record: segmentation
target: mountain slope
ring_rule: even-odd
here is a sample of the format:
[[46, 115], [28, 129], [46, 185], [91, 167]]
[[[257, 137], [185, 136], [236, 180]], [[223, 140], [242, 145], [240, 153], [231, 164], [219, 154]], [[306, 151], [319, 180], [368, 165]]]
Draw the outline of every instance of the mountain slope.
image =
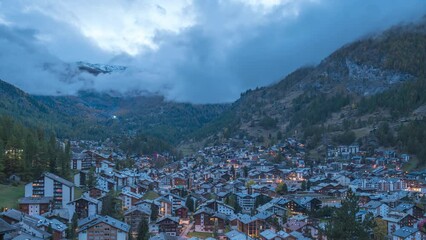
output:
[[[246, 136], [253, 139], [271, 143], [280, 133], [295, 134], [308, 140], [315, 132], [319, 132], [317, 138], [324, 139], [324, 131], [338, 132], [343, 130], [343, 124], [351, 123], [358, 120], [366, 122], [362, 126], [367, 125], [371, 128], [385, 119], [395, 121], [384, 104], [368, 111], [361, 111], [365, 102], [378, 96], [415, 81], [422, 81], [426, 75], [426, 22], [405, 25], [392, 28], [385, 32], [344, 46], [333, 53], [316, 66], [301, 68], [290, 74], [283, 80], [271, 86], [250, 90], [241, 95], [240, 99], [234, 103], [228, 112], [218, 119], [199, 131], [195, 137], [201, 139], [210, 134], [215, 139], [230, 131], [235, 135]], [[419, 107], [424, 103], [420, 102], [410, 108], [413, 112], [414, 107]], [[325, 143], [330, 142], [325, 139]]]
[[106, 93], [88, 92], [81, 92], [76, 96], [33, 96], [26, 93], [10, 84], [0, 80], [0, 114], [12, 116], [28, 125], [37, 126], [56, 132], [59, 137], [96, 139], [128, 134], [133, 135], [138, 132], [157, 136], [169, 142], [174, 143], [182, 140], [182, 136], [189, 134], [219, 116], [228, 106], [227, 104], [196, 105], [185, 103], [178, 103], [166, 101], [163, 97], [154, 95], [148, 96], [115, 97]]

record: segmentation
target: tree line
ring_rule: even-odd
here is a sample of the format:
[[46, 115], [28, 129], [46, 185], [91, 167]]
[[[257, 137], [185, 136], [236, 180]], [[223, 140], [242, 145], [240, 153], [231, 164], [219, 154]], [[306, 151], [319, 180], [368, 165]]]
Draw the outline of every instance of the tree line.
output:
[[39, 128], [29, 128], [7, 116], [0, 116], [0, 182], [3, 183], [12, 175], [17, 175], [24, 181], [30, 181], [40, 176], [44, 171], [48, 171], [66, 178], [70, 178], [70, 161], [71, 157], [69, 144], [60, 144], [57, 140], [54, 133], [48, 133]]

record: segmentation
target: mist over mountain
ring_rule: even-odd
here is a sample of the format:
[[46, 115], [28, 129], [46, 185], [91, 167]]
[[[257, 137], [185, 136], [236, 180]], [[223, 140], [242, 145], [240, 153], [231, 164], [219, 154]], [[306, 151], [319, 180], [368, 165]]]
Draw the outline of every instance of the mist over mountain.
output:
[[[344, 44], [381, 31], [393, 25], [419, 20], [426, 11], [424, 1], [396, 1], [391, 4], [384, 0], [370, 1], [213, 1], [206, 2], [192, 1], [157, 2], [149, 1], [109, 1], [87, 7], [83, 0], [70, 3], [54, 4], [50, 1], [32, 2], [18, 0], [2, 4], [0, 11], [0, 28], [1, 56], [0, 77], [5, 80], [32, 94], [41, 95], [75, 95], [82, 90], [95, 90], [101, 92], [145, 92], [159, 94], [172, 101], [199, 103], [229, 103], [237, 100], [241, 92], [274, 83], [301, 66], [308, 64], [317, 64], [325, 57]], [[127, 67], [125, 71], [114, 71], [109, 74], [92, 74], [73, 64], [80, 61], [85, 63]], [[144, 9], [146, 14], [141, 14], [134, 9]], [[93, 73], [104, 71], [97, 69]]]

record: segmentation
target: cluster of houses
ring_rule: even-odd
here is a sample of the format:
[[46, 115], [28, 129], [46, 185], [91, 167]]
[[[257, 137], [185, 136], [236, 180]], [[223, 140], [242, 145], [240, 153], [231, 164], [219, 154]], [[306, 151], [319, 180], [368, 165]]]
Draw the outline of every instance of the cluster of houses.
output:
[[[287, 139], [280, 144], [268, 148], [255, 145], [247, 141], [237, 147], [232, 142], [212, 147], [203, 148], [199, 152], [156, 169], [155, 162], [167, 154], [134, 157], [134, 167], [117, 170], [116, 163], [125, 159], [119, 152], [104, 154], [101, 148], [74, 150], [70, 165], [75, 174], [72, 182], [47, 172], [25, 186], [25, 196], [21, 197], [18, 209], [7, 209], [0, 214], [0, 235], [5, 239], [64, 239], [73, 237], [77, 239], [137, 239], [142, 223], [148, 224], [148, 234], [151, 239], [170, 239], [206, 237], [212, 239], [289, 239], [293, 240], [316, 239], [327, 239], [324, 232], [328, 220], [322, 213], [324, 209], [338, 208], [350, 188], [358, 196], [360, 209], [356, 217], [361, 222], [369, 215], [383, 222], [386, 227], [384, 234], [393, 240], [426, 238], [422, 226], [426, 201], [426, 184], [426, 172], [405, 173], [400, 167], [409, 160], [409, 156], [389, 150], [369, 154], [356, 146], [328, 147], [325, 161], [308, 166], [304, 145], [295, 139]], [[104, 213], [111, 213], [109, 199], [115, 198], [114, 210], [120, 213], [114, 217]], [[92, 184], [89, 179], [95, 179]]]

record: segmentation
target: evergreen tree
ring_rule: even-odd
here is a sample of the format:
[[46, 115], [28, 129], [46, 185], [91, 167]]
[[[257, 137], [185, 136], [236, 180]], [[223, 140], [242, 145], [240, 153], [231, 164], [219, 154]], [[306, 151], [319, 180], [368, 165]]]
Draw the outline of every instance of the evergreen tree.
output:
[[326, 230], [326, 234], [329, 240], [361, 240], [370, 238], [370, 234], [372, 230], [373, 225], [371, 221], [371, 218], [367, 217], [363, 222], [357, 221], [356, 214], [359, 212], [358, 199], [353, 192], [349, 189], [347, 193], [347, 197], [342, 203], [341, 208], [337, 209], [332, 216], [331, 220], [327, 226]]
[[216, 239], [218, 236], [218, 219], [216, 216], [214, 219], [213, 237], [214, 238]]
[[194, 201], [191, 196], [188, 196], [186, 200], [186, 206], [190, 212], [194, 212], [195, 211], [194, 202]]
[[154, 205], [152, 205], [151, 212], [150, 220], [153, 222], [155, 222], [157, 219], [159, 212], [158, 206]]
[[138, 227], [138, 233], [137, 240], [148, 240], [149, 238], [149, 229], [148, 222], [144, 219], [143, 218]]
[[76, 239], [75, 229], [76, 230], [78, 226], [78, 218], [76, 213], [74, 213], [72, 218], [70, 226], [69, 226], [67, 235], [68, 239]]
[[248, 176], [248, 172], [249, 170], [247, 166], [244, 166], [243, 169], [244, 177], [247, 178]]
[[110, 190], [105, 197], [103, 203], [101, 214], [103, 215], [107, 215], [117, 219], [120, 220], [123, 218], [122, 213], [121, 205], [121, 201], [117, 198], [115, 191], [111, 190]]
[[287, 193], [288, 192], [288, 188], [286, 184], [287, 183], [282, 182], [284, 183], [279, 183], [277, 187], [276, 188], [276, 192], [277, 194], [281, 194], [282, 195]]
[[302, 191], [306, 191], [307, 187], [306, 181], [302, 181], [301, 186]]
[[236, 180], [236, 172], [233, 164], [231, 167], [231, 174], [234, 180], [235, 178]]
[[96, 186], [96, 180], [95, 171], [94, 167], [91, 167], [89, 170], [87, 178], [87, 182], [86, 185], [89, 189]]

